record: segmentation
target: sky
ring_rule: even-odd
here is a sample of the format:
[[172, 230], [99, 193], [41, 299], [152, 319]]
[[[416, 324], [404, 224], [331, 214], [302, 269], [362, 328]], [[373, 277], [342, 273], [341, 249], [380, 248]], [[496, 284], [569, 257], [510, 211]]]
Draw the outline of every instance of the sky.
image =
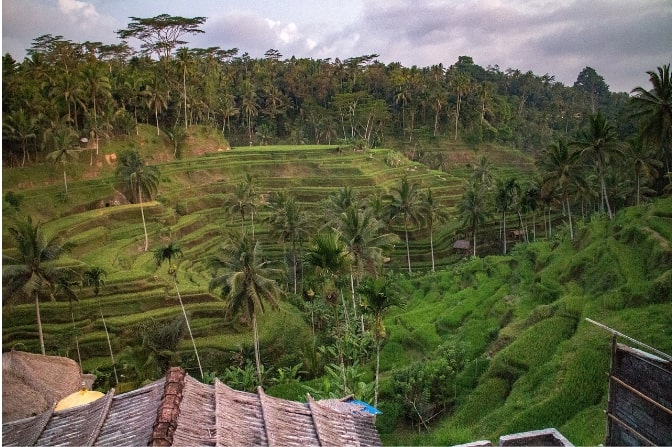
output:
[[591, 67], [602, 76], [612, 92], [629, 92], [636, 86], [650, 87], [648, 71], [672, 62], [672, 0], [276, 0], [2, 0], [2, 54], [10, 53], [17, 60], [23, 59], [34, 38], [46, 34], [59, 35], [74, 42], [97, 41], [107, 44], [120, 42], [115, 31], [128, 27], [132, 17], [148, 18], [163, 14], [186, 17], [207, 16], [202, 34], [183, 37], [191, 48], [217, 46], [223, 49], [239, 48], [239, 56], [246, 52], [253, 58], [262, 57], [267, 50], [276, 49], [286, 58], [341, 59], [377, 53], [381, 63], [399, 62], [404, 66], [427, 67], [441, 63], [447, 68], [464, 55], [472, 57], [475, 63], [485, 68], [498, 66], [501, 71], [511, 68], [541, 76], [547, 74], [566, 85], [572, 85], [583, 68]]

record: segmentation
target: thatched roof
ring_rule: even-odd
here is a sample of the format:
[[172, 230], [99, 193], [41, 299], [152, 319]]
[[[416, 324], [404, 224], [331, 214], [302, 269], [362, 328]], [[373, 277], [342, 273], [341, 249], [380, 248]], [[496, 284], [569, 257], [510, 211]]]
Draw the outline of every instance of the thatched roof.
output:
[[43, 413], [49, 409], [61, 399], [80, 389], [84, 380], [86, 386], [90, 388], [95, 377], [89, 374], [81, 376], [78, 364], [69, 358], [48, 356], [18, 351], [11, 351], [2, 353], [2, 418], [3, 422], [16, 420]]
[[466, 240], [456, 240], [453, 246], [453, 248], [463, 250], [469, 250], [471, 249], [471, 245], [470, 241]]
[[382, 445], [375, 427], [375, 417], [363, 411], [362, 406], [336, 401], [316, 401], [310, 398], [308, 404], [267, 396], [260, 386], [256, 394], [233, 390], [217, 380], [214, 385], [206, 385], [189, 376], [181, 368], [172, 368], [165, 378], [134, 391], [116, 396], [113, 390], [103, 398], [89, 404], [56, 412], [51, 409], [38, 416], [3, 424], [2, 436], [4, 445], [188, 445], [214, 446], [267, 445], [272, 446], [339, 445]]

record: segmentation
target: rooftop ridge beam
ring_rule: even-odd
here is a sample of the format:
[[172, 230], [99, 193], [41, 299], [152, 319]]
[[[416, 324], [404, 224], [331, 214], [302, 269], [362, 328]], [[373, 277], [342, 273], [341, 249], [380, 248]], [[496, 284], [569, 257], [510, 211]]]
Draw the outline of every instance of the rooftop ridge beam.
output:
[[88, 446], [92, 446], [95, 442], [100, 434], [102, 428], [104, 423], [107, 418], [110, 409], [112, 404], [115, 393], [115, 388], [111, 388], [104, 398], [105, 400], [104, 404], [98, 417], [98, 421], [90, 434], [86, 444]]
[[269, 447], [275, 447], [276, 445], [275, 441], [273, 437], [273, 432], [274, 431], [270, 430], [269, 424], [271, 421], [271, 415], [270, 415], [267, 407], [270, 405], [267, 400], [264, 392], [262, 387], [258, 385], [258, 397], [260, 402], [260, 406], [263, 418], [264, 427]]

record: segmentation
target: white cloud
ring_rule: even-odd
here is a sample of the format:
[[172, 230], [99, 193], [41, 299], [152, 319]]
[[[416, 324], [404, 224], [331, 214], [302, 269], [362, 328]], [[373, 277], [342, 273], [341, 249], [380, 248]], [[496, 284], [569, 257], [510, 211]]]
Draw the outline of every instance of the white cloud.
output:
[[66, 16], [78, 21], [78, 19], [82, 18], [88, 21], [91, 20], [97, 20], [100, 18], [100, 14], [96, 10], [95, 6], [89, 3], [76, 0], [58, 0], [58, 9], [66, 15]]

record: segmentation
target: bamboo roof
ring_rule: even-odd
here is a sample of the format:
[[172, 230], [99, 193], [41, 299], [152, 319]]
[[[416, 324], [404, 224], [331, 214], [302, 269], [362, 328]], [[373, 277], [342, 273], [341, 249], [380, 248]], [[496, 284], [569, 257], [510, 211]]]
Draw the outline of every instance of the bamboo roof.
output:
[[116, 396], [113, 389], [102, 398], [91, 403], [55, 412], [52, 407], [40, 415], [3, 424], [3, 445], [82, 445], [235, 446], [248, 445], [281, 446], [331, 445], [350, 446], [382, 445], [375, 427], [375, 416], [365, 412], [361, 406], [334, 399], [317, 401], [308, 396], [308, 403], [303, 403], [281, 399], [267, 395], [260, 386], [255, 394], [235, 390], [216, 380], [214, 385], [204, 384], [193, 378], [180, 368], [172, 368], [165, 378], [128, 393]]

